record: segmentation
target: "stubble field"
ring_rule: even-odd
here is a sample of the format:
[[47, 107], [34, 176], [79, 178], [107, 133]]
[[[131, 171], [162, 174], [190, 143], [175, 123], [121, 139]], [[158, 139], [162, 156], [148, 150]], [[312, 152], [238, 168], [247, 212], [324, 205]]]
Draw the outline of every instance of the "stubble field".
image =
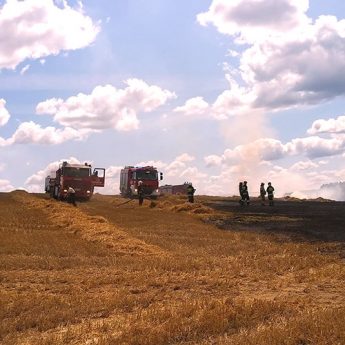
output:
[[344, 203], [313, 201], [277, 201], [275, 207], [262, 206], [256, 200], [248, 207], [240, 207], [233, 198], [197, 197], [195, 205], [187, 204], [184, 197], [165, 197], [152, 204], [147, 200], [140, 209], [135, 200], [124, 205], [121, 197], [96, 195], [89, 203], [79, 203], [77, 208], [48, 198], [44, 195], [16, 192], [0, 194], [0, 343], [5, 345], [26, 344], [203, 344], [280, 344], [310, 345], [319, 344], [345, 344], [345, 258]]

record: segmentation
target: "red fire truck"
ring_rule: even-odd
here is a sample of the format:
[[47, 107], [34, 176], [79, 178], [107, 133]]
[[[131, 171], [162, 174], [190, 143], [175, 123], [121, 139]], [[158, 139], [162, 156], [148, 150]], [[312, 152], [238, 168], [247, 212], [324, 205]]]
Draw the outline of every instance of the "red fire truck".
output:
[[77, 200], [89, 200], [93, 194], [94, 190], [94, 187], [104, 187], [105, 181], [105, 168], [96, 168], [92, 171], [91, 165], [87, 164], [70, 164], [65, 161], [61, 164], [60, 164], [55, 177], [47, 176], [45, 180], [45, 191], [57, 200], [67, 200], [68, 187], [72, 187], [75, 191], [75, 196]]
[[188, 182], [183, 183], [185, 184], [177, 185], [168, 185], [160, 186], [159, 189], [161, 195], [186, 195], [187, 193], [187, 187], [192, 183]]
[[157, 168], [152, 166], [138, 167], [131, 166], [127, 166], [121, 170], [120, 179], [120, 192], [122, 196], [129, 197], [137, 197], [137, 192], [138, 182], [141, 181], [143, 182], [143, 187], [144, 195], [152, 198], [156, 198], [159, 194], [159, 180], [163, 180], [163, 173], [158, 173]]

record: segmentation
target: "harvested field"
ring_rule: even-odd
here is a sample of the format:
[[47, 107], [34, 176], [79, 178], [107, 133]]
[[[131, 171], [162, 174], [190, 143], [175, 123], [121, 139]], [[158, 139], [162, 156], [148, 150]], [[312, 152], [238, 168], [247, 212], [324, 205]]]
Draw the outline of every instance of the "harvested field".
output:
[[316, 201], [277, 201], [275, 208], [261, 207], [258, 201], [247, 207], [240, 207], [234, 198], [198, 197], [194, 205], [187, 204], [184, 197], [165, 197], [152, 203], [146, 200], [140, 209], [135, 200], [127, 203], [120, 197], [96, 195], [89, 203], [81, 203], [76, 207], [49, 199], [44, 195], [34, 195], [18, 191], [10, 193], [0, 193], [0, 319], [0, 343], [5, 345], [26, 344], [241, 344], [295, 344], [345, 344], [345, 232], [343, 228], [344, 203]]

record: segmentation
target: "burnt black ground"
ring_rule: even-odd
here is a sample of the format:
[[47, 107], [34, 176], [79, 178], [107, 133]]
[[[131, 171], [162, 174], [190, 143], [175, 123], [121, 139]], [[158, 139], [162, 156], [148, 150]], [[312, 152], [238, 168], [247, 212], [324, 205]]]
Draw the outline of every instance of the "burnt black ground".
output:
[[238, 201], [230, 200], [226, 198], [220, 198], [204, 202], [204, 204], [218, 211], [224, 212], [225, 216], [217, 225], [221, 228], [229, 230], [233, 229], [237, 230], [246, 229], [268, 232], [289, 234], [293, 239], [297, 240], [342, 242], [345, 243], [345, 202], [325, 201], [289, 201], [278, 199], [273, 207], [266, 205], [263, 207], [258, 199], [252, 201], [249, 206], [240, 206]]

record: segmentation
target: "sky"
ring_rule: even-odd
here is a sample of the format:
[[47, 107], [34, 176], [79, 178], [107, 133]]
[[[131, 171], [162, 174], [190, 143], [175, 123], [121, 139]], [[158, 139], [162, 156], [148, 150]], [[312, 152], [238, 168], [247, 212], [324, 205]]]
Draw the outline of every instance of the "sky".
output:
[[116, 0], [81, 1], [63, 0], [0, 0], [0, 191], [24, 189], [30, 192], [44, 192], [44, 177], [55, 170], [62, 161], [89, 163], [98, 168], [106, 168], [106, 186], [96, 191], [105, 194], [119, 194], [119, 170], [126, 165], [154, 165], [165, 175], [162, 184], [179, 184], [192, 181], [197, 194], [218, 195], [238, 195], [238, 181], [247, 180], [250, 194], [257, 197], [261, 182], [272, 182], [278, 197], [290, 193], [301, 197], [308, 191], [318, 191], [323, 184], [345, 181], [345, 2], [338, 0]]

